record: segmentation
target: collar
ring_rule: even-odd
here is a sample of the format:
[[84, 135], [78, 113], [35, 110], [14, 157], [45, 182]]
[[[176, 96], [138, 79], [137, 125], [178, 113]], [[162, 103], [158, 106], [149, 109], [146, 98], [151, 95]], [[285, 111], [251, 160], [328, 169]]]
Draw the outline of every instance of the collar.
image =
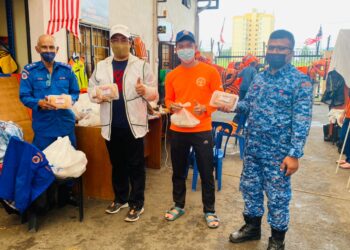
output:
[[[47, 67], [45, 65], [41, 60], [37, 62], [38, 65], [38, 69], [42, 69]], [[58, 63], [55, 61], [54, 60], [53, 71], [58, 67]]]
[[265, 74], [269, 76], [277, 76], [275, 77], [281, 76], [290, 71], [293, 66], [289, 63], [288, 63], [282, 67], [277, 71], [275, 72], [277, 73], [273, 74], [272, 75], [270, 67], [265, 71]]

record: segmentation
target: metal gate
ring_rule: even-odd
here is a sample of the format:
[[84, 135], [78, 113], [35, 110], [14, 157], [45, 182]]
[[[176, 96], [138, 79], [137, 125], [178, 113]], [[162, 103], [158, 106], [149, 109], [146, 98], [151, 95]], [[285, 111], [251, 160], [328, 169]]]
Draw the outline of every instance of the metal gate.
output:
[[[266, 65], [265, 59], [265, 55], [264, 51], [258, 51], [250, 52], [244, 51], [242, 52], [237, 52], [233, 54], [227, 55], [222, 54], [218, 56], [215, 57], [214, 62], [218, 65], [226, 68], [229, 63], [233, 61], [236, 62], [241, 62], [243, 57], [250, 53], [259, 58], [260, 60], [260, 64]], [[321, 53], [316, 51], [317, 50], [308, 50], [306, 51], [302, 49], [297, 49], [295, 50], [294, 51], [294, 56], [292, 60], [292, 64], [297, 67], [302, 66], [310, 66], [313, 61], [317, 60], [322, 58], [323, 54], [321, 51]]]

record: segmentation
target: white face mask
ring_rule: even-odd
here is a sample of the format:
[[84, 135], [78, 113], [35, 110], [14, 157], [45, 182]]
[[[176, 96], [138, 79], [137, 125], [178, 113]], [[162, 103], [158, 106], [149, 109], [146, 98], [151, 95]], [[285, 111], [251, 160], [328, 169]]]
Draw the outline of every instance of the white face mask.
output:
[[177, 54], [179, 58], [179, 59], [185, 63], [190, 63], [194, 60], [195, 50], [192, 48], [187, 48], [183, 49], [177, 50]]

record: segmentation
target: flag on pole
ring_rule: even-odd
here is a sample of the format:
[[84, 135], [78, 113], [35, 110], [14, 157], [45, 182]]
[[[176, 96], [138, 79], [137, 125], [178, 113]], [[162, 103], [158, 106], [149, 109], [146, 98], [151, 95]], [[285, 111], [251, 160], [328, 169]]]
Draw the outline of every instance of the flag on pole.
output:
[[320, 28], [315, 38], [310, 38], [306, 39], [304, 43], [306, 44], [304, 45], [310, 45], [320, 41], [321, 40], [323, 35], [322, 32], [322, 28], [320, 25]]
[[223, 36], [224, 25], [225, 23], [225, 17], [223, 23], [220, 34], [220, 43], [223, 43], [221, 44], [225, 43]]
[[69, 31], [73, 33], [73, 35], [79, 38], [80, 34], [79, 29], [80, 5], [80, 0], [50, 0], [50, 18], [48, 24], [47, 31], [46, 33], [51, 35], [57, 32], [63, 28], [65, 28]]

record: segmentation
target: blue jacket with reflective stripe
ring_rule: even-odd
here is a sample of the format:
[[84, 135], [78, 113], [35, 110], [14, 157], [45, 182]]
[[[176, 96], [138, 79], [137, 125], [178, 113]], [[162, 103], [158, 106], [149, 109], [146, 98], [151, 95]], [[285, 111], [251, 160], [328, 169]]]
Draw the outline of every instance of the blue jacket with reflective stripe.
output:
[[15, 201], [15, 206], [22, 214], [34, 200], [48, 188], [55, 179], [55, 177], [44, 154], [32, 144], [22, 141], [17, 137], [13, 136], [10, 141], [4, 159], [2, 172], [0, 174], [0, 199]]

